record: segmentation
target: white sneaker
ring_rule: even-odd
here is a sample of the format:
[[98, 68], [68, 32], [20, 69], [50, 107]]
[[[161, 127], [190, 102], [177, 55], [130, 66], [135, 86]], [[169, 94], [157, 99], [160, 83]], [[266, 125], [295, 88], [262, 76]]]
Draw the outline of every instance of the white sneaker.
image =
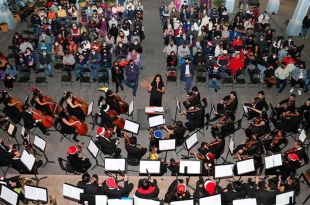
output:
[[301, 90], [298, 90], [298, 95], [301, 95]]
[[294, 88], [291, 88], [289, 92], [292, 93], [294, 90]]

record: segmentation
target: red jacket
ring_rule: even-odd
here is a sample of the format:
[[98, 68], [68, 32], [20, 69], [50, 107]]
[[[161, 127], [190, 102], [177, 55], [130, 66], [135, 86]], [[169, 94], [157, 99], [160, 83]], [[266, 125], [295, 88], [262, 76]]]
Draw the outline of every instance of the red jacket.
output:
[[242, 51], [240, 52], [240, 56], [238, 59], [236, 56], [232, 58], [231, 59], [229, 64], [228, 67], [231, 72], [232, 75], [236, 75], [237, 71], [242, 69], [244, 66], [244, 55]]

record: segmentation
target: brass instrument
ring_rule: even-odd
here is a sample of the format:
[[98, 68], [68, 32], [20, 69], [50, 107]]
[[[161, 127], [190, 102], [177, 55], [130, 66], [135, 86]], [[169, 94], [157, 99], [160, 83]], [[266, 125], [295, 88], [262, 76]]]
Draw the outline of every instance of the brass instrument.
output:
[[23, 189], [25, 185], [33, 185], [31, 186], [35, 185], [35, 182], [30, 178], [22, 176], [21, 177], [20, 175], [18, 179], [20, 184]]

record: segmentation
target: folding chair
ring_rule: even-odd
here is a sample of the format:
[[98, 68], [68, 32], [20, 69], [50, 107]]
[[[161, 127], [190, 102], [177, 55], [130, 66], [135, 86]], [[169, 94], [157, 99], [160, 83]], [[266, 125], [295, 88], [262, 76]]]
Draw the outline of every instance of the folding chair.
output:
[[166, 85], [168, 85], [168, 82], [175, 82], [177, 87], [177, 69], [175, 68], [167, 68], [166, 79]]
[[18, 78], [16, 82], [19, 82], [20, 83], [20, 87], [22, 87], [22, 84], [26, 84], [28, 88], [29, 87], [30, 89], [31, 84], [31, 80], [30, 82], [31, 76], [31, 71], [27, 70], [19, 70], [18, 74], [19, 72]]
[[241, 85], [245, 85], [246, 81], [245, 76], [246, 76], [244, 71], [243, 70], [241, 71], [236, 75], [236, 79], [235, 79], [236, 81], [235, 88], [239, 88], [244, 87]]
[[7, 173], [11, 167], [11, 165], [9, 164], [1, 164], [0, 167], [1, 171], [2, 169], [3, 175], [4, 176], [6, 176]]
[[82, 84], [88, 84], [89, 87], [91, 87], [91, 69], [89, 68], [85, 68], [85, 70], [84, 68], [82, 72], [81, 70], [80, 86], [81, 89]]
[[70, 161], [68, 161], [64, 159], [59, 157], [58, 160], [58, 164], [59, 162], [60, 167], [64, 172], [65, 170], [66, 176], [68, 172], [71, 173], [77, 174], [76, 173], [69, 162]]
[[45, 69], [47, 68], [40, 68], [36, 70], [35, 73], [35, 82], [36, 86], [41, 85], [39, 84], [44, 84], [46, 88], [47, 86], [47, 79], [45, 73]]
[[61, 72], [61, 86], [62, 88], [64, 84], [69, 83], [72, 88], [73, 81], [72, 80], [72, 76], [69, 76], [66, 70], [66, 69], [70, 69], [68, 68], [64, 68]]
[[221, 83], [223, 88], [226, 87], [231, 87], [232, 91], [233, 90], [234, 82], [234, 78], [229, 72], [226, 76], [222, 77], [222, 81]]
[[109, 87], [109, 73], [107, 68], [100, 68], [98, 71], [98, 77], [97, 81], [98, 79], [97, 83], [100, 84], [100, 83], [107, 84]]

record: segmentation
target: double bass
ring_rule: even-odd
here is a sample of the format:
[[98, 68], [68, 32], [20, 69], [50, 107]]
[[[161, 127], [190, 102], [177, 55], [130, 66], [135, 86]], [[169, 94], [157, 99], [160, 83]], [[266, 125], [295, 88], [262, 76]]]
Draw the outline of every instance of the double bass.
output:
[[81, 122], [76, 118], [78, 117], [72, 116], [69, 118], [69, 122], [71, 123], [75, 123], [73, 122], [79, 121], [79, 123], [74, 124], [73, 127], [77, 130], [79, 135], [82, 136], [86, 135], [88, 131], [88, 127], [86, 123], [85, 122]]
[[40, 110], [36, 109], [37, 110], [32, 111], [32, 116], [34, 120], [38, 120], [42, 122], [40, 123], [46, 128], [51, 128], [53, 125], [55, 121], [55, 118], [51, 117], [53, 116], [48, 115], [44, 115]]

